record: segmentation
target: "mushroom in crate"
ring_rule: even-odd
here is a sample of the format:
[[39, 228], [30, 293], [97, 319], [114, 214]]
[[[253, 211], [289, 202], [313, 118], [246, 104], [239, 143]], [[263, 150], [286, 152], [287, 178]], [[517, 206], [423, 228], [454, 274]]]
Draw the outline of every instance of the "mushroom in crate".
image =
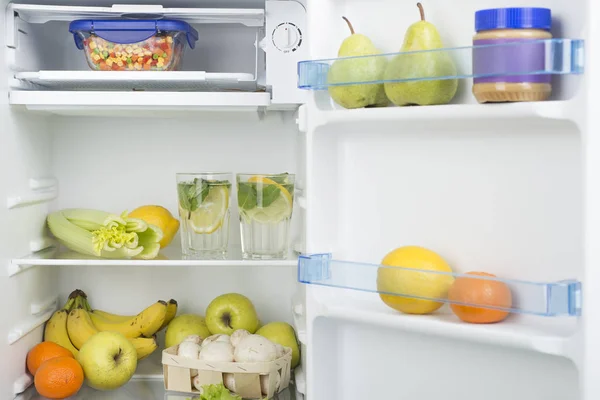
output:
[[261, 336], [252, 334], [243, 330], [238, 330], [231, 335], [214, 335], [200, 341], [195, 337], [189, 337], [180, 344], [164, 350], [162, 359], [165, 385], [165, 390], [195, 394], [200, 393], [211, 385], [223, 385], [232, 392], [246, 399], [256, 399], [271, 398], [288, 387], [291, 373], [292, 349], [274, 343]]

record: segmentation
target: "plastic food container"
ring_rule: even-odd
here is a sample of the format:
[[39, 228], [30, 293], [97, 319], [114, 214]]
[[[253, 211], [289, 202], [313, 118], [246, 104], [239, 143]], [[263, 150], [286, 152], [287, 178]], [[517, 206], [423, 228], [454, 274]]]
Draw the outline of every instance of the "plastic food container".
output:
[[123, 20], [81, 20], [73, 21], [70, 25], [69, 30], [74, 36], [75, 42], [78, 48], [85, 51], [87, 62], [91, 69], [109, 71], [172, 71], [180, 68], [186, 43], [193, 49], [198, 39], [198, 32], [186, 22], [175, 20]]
[[496, 102], [538, 101], [549, 99], [552, 88], [550, 75], [531, 73], [537, 71], [545, 71], [546, 46], [542, 39], [551, 39], [551, 10], [544, 8], [503, 8], [477, 11], [476, 16], [476, 33], [473, 45], [516, 44], [503, 46], [475, 47], [473, 54], [473, 74], [489, 76], [474, 78], [473, 92], [479, 103]]

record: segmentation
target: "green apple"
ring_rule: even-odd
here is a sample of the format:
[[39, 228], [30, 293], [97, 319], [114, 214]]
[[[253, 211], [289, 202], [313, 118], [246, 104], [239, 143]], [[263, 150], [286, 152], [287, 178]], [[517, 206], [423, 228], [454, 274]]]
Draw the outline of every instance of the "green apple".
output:
[[188, 336], [193, 335], [197, 335], [204, 339], [210, 336], [211, 334], [206, 324], [204, 317], [192, 314], [184, 314], [174, 318], [168, 325], [165, 336], [165, 346], [168, 348], [179, 344]]
[[294, 368], [300, 363], [300, 352], [298, 343], [294, 329], [290, 324], [283, 322], [272, 322], [261, 327], [256, 333], [256, 334], [264, 337], [273, 342], [292, 349], [292, 358], [291, 367]]
[[251, 333], [255, 333], [259, 325], [259, 320], [254, 306], [248, 298], [240, 294], [234, 293], [220, 295], [212, 301], [207, 308], [206, 313], [206, 324], [212, 334], [224, 334], [231, 335], [235, 330], [244, 329]]
[[77, 358], [83, 369], [87, 384], [91, 387], [98, 390], [113, 390], [122, 386], [128, 382], [136, 371], [137, 365], [137, 355], [135, 347], [122, 333], [108, 331], [96, 333], [86, 341], [79, 351]]

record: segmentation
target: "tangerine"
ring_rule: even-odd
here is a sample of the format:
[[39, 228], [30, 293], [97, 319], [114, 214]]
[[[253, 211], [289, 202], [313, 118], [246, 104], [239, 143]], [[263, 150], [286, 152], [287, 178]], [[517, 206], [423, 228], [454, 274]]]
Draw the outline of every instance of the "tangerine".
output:
[[[463, 276], [456, 279], [450, 288], [448, 294], [448, 300], [465, 304], [475, 304], [484, 307], [480, 307], [450, 303], [451, 310], [463, 321], [470, 323], [485, 324], [499, 322], [505, 319], [509, 313], [508, 311], [495, 308], [509, 309], [512, 305], [512, 297], [510, 289], [505, 283], [494, 280], [472, 278]], [[470, 272], [466, 275], [471, 275], [495, 278], [495, 275], [483, 272]], [[494, 308], [483, 308], [489, 306]]]
[[59, 357], [51, 359], [43, 363], [39, 368], [34, 379], [35, 388], [41, 396], [51, 399], [63, 399], [75, 395], [80, 389], [84, 381], [84, 373], [82, 368], [78, 362], [72, 357]]
[[58, 357], [69, 357], [73, 358], [71, 351], [53, 342], [45, 341], [47, 342], [42, 342], [32, 348], [27, 355], [26, 364], [27, 362], [27, 367], [30, 373], [35, 376], [38, 369], [45, 361]]

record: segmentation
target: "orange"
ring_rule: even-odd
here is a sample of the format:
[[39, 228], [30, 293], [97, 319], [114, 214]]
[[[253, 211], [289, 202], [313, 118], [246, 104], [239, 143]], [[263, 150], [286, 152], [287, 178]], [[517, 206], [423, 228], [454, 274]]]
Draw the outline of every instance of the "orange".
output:
[[44, 362], [50, 359], [58, 357], [69, 357], [73, 358], [71, 351], [53, 342], [46, 341], [39, 344], [32, 348], [27, 355], [27, 367], [30, 373], [35, 376], [38, 369]]
[[72, 357], [57, 357], [44, 362], [39, 368], [34, 379], [35, 388], [41, 396], [51, 399], [63, 399], [75, 395], [80, 389], [84, 381], [84, 373], [82, 368], [78, 362]]
[[[448, 300], [456, 302], [509, 309], [512, 305], [512, 297], [510, 289], [505, 283], [493, 280], [464, 277], [460, 277], [455, 280], [448, 293]], [[454, 304], [450, 304], [452, 311], [462, 320], [466, 322], [483, 324], [499, 322], [503, 320], [508, 316], [509, 312], [502, 310]], [[481, 276], [495, 278], [495, 275], [482, 272], [470, 272], [466, 275]]]

